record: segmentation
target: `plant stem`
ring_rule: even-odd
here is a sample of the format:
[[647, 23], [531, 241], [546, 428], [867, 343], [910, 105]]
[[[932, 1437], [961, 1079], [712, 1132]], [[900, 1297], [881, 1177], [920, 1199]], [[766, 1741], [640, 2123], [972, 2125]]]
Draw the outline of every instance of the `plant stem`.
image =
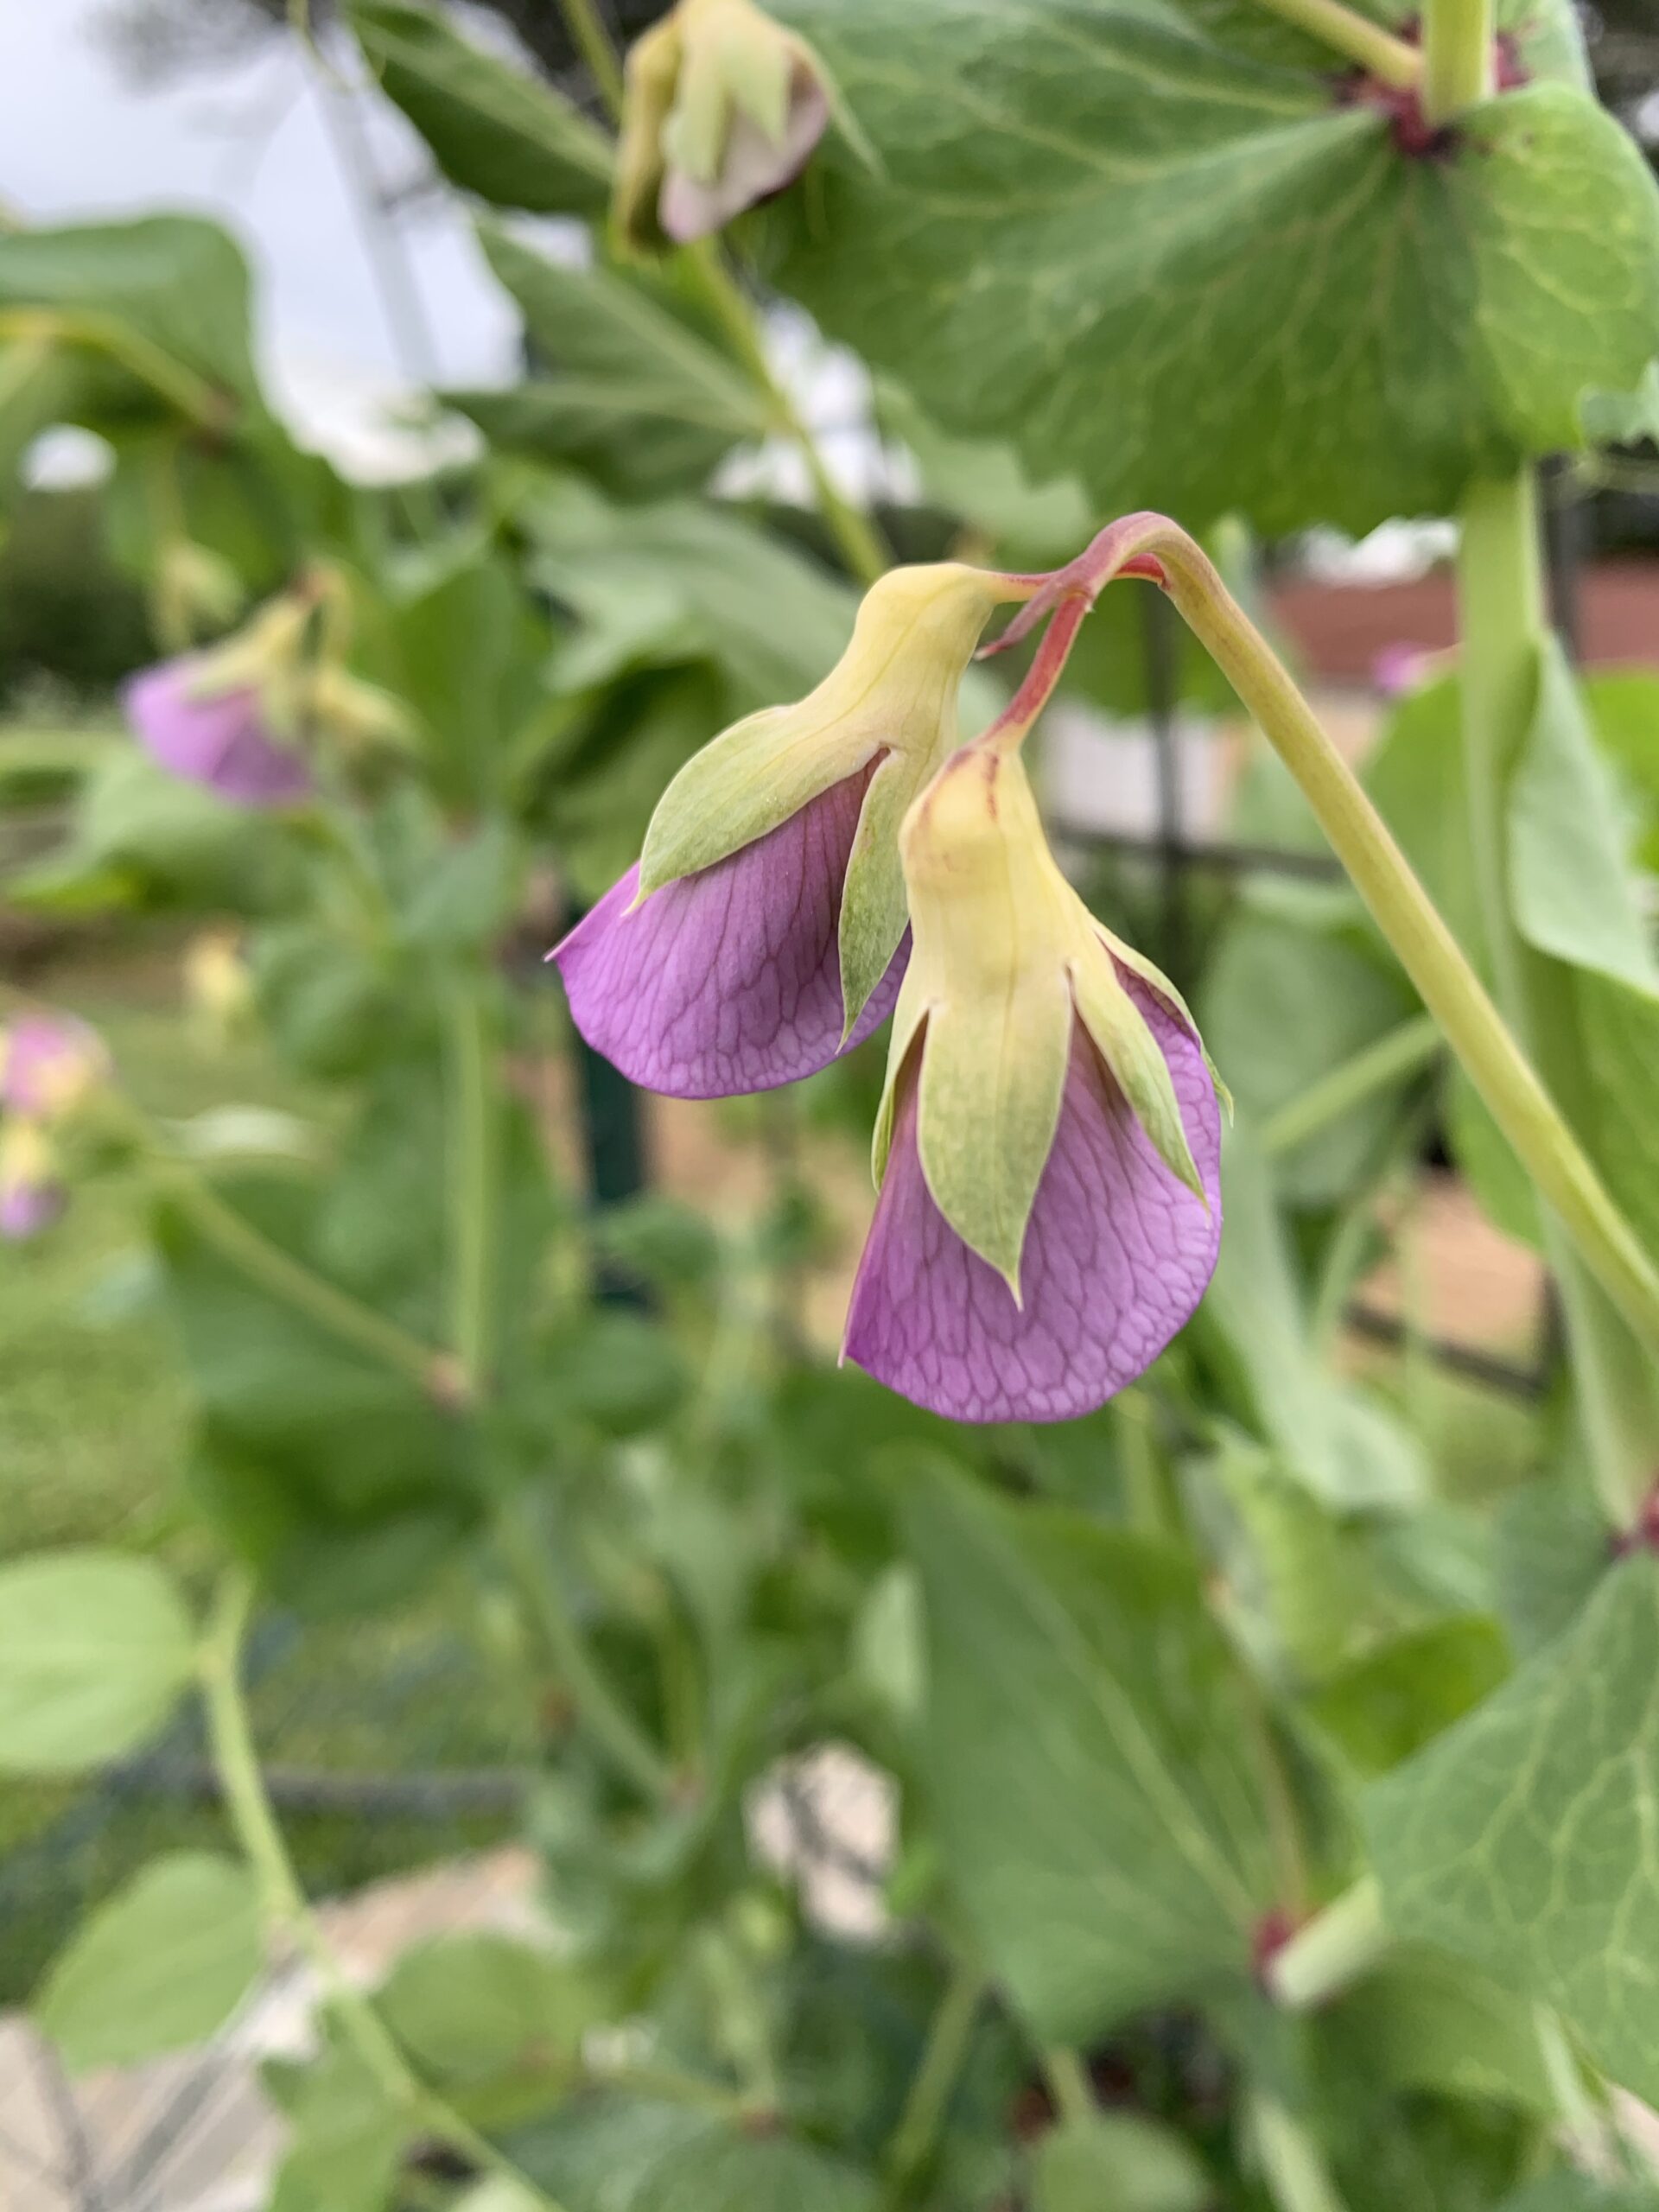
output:
[[1376, 78], [1397, 89], [1407, 90], [1417, 83], [1423, 73], [1423, 57], [1419, 50], [1337, 0], [1259, 0], [1259, 3], [1362, 67]]
[[1269, 2195], [1280, 2212], [1344, 2212], [1344, 2206], [1319, 2152], [1305, 2128], [1280, 2101], [1258, 2091], [1250, 2096], [1248, 2107], [1250, 2128]]
[[1448, 121], [1467, 107], [1491, 96], [1494, 87], [1493, 54], [1495, 26], [1493, 0], [1426, 0], [1421, 99], [1425, 118], [1433, 124]]
[[499, 1548], [556, 1673], [570, 1692], [579, 1726], [618, 1771], [652, 1803], [672, 1802], [675, 1778], [671, 1768], [615, 1690], [583, 1637], [547, 1567], [540, 1539], [515, 1497], [506, 1496], [496, 1503], [494, 1520]]
[[847, 499], [834, 483], [812, 432], [773, 371], [765, 352], [751, 304], [713, 248], [705, 243], [683, 250], [681, 264], [690, 271], [771, 410], [779, 430], [796, 444], [807, 467], [820, 513], [833, 536], [850, 572], [866, 587], [877, 580], [892, 563], [869, 518]]
[[450, 1194], [451, 1198], [451, 1342], [468, 1394], [480, 1395], [487, 1385], [493, 1346], [495, 1237], [499, 1212], [496, 1171], [499, 1115], [492, 1071], [490, 1026], [477, 981], [467, 977], [456, 983], [447, 1012], [451, 1084]]
[[1055, 630], [1071, 624], [1115, 575], [1154, 572], [1299, 784], [1333, 850], [1545, 1201], [1649, 1352], [1659, 1356], [1659, 1272], [1622, 1214], [1363, 789], [1273, 651], [1231, 597], [1211, 562], [1188, 535], [1164, 516], [1142, 512], [1110, 524], [1075, 562], [1046, 578], [990, 650], [1017, 643], [1052, 613]]
[[1050, 2095], [1060, 2120], [1068, 2123], [1085, 2122], [1093, 2118], [1099, 2107], [1085, 2065], [1077, 2051], [1068, 2048], [1052, 2048], [1042, 2055], [1043, 2073]]
[[1432, 1017], [1421, 1014], [1398, 1027], [1340, 1064], [1271, 1115], [1258, 1131], [1260, 1145], [1270, 1154], [1287, 1154], [1374, 1096], [1432, 1062], [1442, 1048], [1440, 1028]]
[[410, 2130], [435, 2135], [474, 2167], [511, 2183], [543, 2212], [562, 2212], [562, 2208], [467, 2120], [420, 2082], [371, 2000], [352, 1985], [306, 1899], [265, 1789], [241, 1688], [241, 1649], [254, 1595], [251, 1579], [239, 1568], [224, 1578], [201, 1655], [200, 1668], [213, 1753], [227, 1810], [238, 1840], [259, 1882], [268, 1917], [299, 1946], [318, 1976], [334, 2017], [394, 2107], [406, 2114]]
[[1389, 1937], [1383, 1920], [1381, 1892], [1375, 1880], [1366, 1876], [1317, 1914], [1275, 1952], [1266, 1969], [1267, 1986], [1276, 2000], [1292, 2011], [1306, 2011], [1341, 1992], [1373, 1966], [1387, 1949]]
[[257, 1286], [334, 1337], [403, 1374], [425, 1393], [449, 1402], [456, 1395], [449, 1360], [292, 1256], [231, 1206], [203, 1177], [156, 1148], [150, 1150], [151, 1172], [207, 1241]]
[[887, 2155], [887, 2184], [883, 2201], [886, 2208], [896, 2208], [907, 2201], [915, 2181], [931, 2152], [963, 2062], [985, 1987], [984, 1976], [975, 1967], [960, 1961], [955, 1965], [929, 2030], [927, 2040]]
[[[1512, 918], [1508, 869], [1508, 804], [1510, 785], [1533, 711], [1545, 619], [1535, 480], [1529, 467], [1503, 480], [1476, 484], [1464, 503], [1459, 562], [1465, 762], [1475, 887], [1497, 1000], [1518, 1039], [1580, 1121], [1595, 1107], [1587, 1089], [1573, 982], [1567, 970], [1527, 946]], [[1635, 1518], [1650, 1479], [1651, 1408], [1643, 1355], [1598, 1283], [1590, 1279], [1556, 1207], [1544, 1213], [1545, 1250], [1559, 1287], [1579, 1414], [1599, 1494], [1615, 1527], [1628, 1526]]]
[[612, 122], [620, 120], [624, 99], [624, 77], [617, 50], [594, 0], [561, 0], [562, 13], [574, 45], [587, 67]]

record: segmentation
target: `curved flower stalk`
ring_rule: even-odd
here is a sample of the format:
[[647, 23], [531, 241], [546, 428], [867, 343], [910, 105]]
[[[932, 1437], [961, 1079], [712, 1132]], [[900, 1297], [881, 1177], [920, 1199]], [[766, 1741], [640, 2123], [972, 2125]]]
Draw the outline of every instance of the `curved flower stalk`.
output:
[[634, 246], [690, 243], [716, 232], [734, 217], [786, 188], [801, 173], [836, 110], [832, 86], [823, 64], [804, 40], [775, 22], [751, 0], [684, 0], [636, 42], [627, 57], [622, 134], [618, 161], [613, 219], [621, 238]]
[[867, 594], [843, 658], [804, 701], [752, 715], [715, 738], [674, 778], [652, 819], [641, 858], [554, 951], [580, 1033], [638, 1084], [674, 1096], [702, 1098], [770, 1088], [814, 1072], [869, 1033], [892, 1008], [904, 968], [906, 903], [897, 832], [911, 801], [956, 744], [958, 687], [985, 621], [996, 604], [1029, 595], [1027, 582], [948, 563], [892, 570]]
[[[1052, 857], [1018, 750], [1034, 710], [1017, 701], [1007, 717], [950, 759], [911, 810], [901, 838], [914, 946], [896, 1012], [874, 1160], [880, 1196], [852, 1295], [843, 1353], [904, 1395], [960, 1421], [1057, 1421], [1092, 1410], [1141, 1374], [1188, 1319], [1213, 1273], [1221, 1233], [1217, 1090], [1191, 1017], [1171, 983], [1093, 918]], [[1070, 620], [1033, 671], [1039, 705], [1077, 625]]]

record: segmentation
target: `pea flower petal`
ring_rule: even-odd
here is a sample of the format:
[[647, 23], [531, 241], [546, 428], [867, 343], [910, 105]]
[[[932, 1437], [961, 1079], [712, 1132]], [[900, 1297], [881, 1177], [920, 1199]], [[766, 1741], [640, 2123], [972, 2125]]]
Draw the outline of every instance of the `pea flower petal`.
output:
[[87, 1025], [63, 1014], [27, 1014], [0, 1032], [0, 1107], [43, 1122], [71, 1112], [108, 1070], [108, 1056], [100, 1039]]
[[[838, 782], [760, 839], [697, 873], [669, 883], [637, 906], [639, 868], [632, 868], [554, 952], [577, 1027], [588, 1042], [639, 1085], [674, 1096], [711, 1097], [772, 1088], [821, 1069], [843, 1048], [844, 1018], [837, 941], [842, 890], [868, 778], [868, 771]], [[890, 1012], [904, 968], [903, 944], [855, 1023], [845, 1048], [861, 1041]]]
[[8, 1121], [0, 1130], [0, 1240], [22, 1243], [41, 1233], [57, 1221], [67, 1202], [67, 1190], [58, 1173], [52, 1147], [35, 1122], [19, 1116]]
[[199, 656], [186, 656], [153, 666], [130, 680], [122, 696], [128, 719], [150, 756], [168, 772], [213, 791], [232, 805], [251, 809], [279, 808], [302, 803], [313, 791], [311, 773], [302, 754], [281, 741], [269, 727], [259, 688], [247, 683], [219, 690]]
[[844, 1354], [905, 1397], [961, 1422], [1057, 1421], [1093, 1410], [1143, 1372], [1192, 1315], [1213, 1271], [1221, 1235], [1219, 1106], [1198, 1039], [1182, 1018], [1133, 971], [1119, 967], [1119, 978], [1167, 1062], [1204, 1197], [1187, 1188], [1166, 1166], [1080, 1020], [1074, 1017], [1058, 1122], [1028, 1220], [1020, 1262], [1019, 1303], [1003, 1275], [963, 1242], [938, 1208], [924, 1174], [917, 1136], [918, 1082], [913, 1064], [900, 1075], [887, 1170], [851, 1299]]

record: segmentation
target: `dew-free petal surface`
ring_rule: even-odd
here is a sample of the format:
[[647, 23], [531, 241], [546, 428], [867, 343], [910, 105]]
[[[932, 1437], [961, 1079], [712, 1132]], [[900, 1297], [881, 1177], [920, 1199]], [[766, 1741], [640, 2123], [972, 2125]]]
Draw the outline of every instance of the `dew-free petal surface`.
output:
[[[576, 1026], [587, 1042], [641, 1087], [678, 1097], [711, 1097], [766, 1090], [816, 1072], [838, 1055], [843, 1020], [837, 943], [841, 891], [869, 771], [836, 783], [770, 833], [703, 871], [658, 888], [632, 913], [639, 869], [632, 868], [555, 951]], [[907, 955], [906, 939], [856, 1024], [850, 1043], [861, 1042], [892, 1009]]]
[[719, 173], [712, 181], [703, 185], [682, 171], [670, 169], [662, 189], [658, 213], [664, 232], [677, 243], [687, 244], [715, 232], [738, 214], [786, 188], [799, 175], [828, 124], [830, 111], [827, 96], [814, 79], [803, 72], [794, 81], [782, 140], [772, 140], [752, 118], [740, 111], [734, 115]]
[[188, 662], [162, 663], [139, 674], [124, 687], [123, 702], [129, 721], [151, 758], [169, 773], [211, 789], [232, 804], [251, 808], [296, 804], [308, 797], [314, 786], [307, 765], [299, 753], [275, 741], [265, 724], [257, 692], [245, 686], [203, 697], [192, 696], [193, 672]]
[[1214, 1268], [1221, 1229], [1219, 1109], [1198, 1039], [1152, 990], [1125, 969], [1121, 977], [1166, 1054], [1210, 1210], [1164, 1166], [1076, 1019], [1058, 1129], [1036, 1195], [1021, 1258], [1022, 1307], [998, 1274], [963, 1243], [936, 1206], [922, 1173], [917, 1145], [915, 1071], [903, 1078], [890, 1160], [850, 1304], [845, 1354], [903, 1396], [963, 1422], [1065, 1420], [1093, 1410], [1143, 1372], [1192, 1314]]

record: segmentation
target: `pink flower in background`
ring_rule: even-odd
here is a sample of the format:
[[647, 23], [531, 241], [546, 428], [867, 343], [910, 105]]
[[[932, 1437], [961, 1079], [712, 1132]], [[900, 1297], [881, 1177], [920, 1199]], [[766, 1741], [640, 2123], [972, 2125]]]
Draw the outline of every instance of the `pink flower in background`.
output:
[[1382, 697], [1392, 700], [1405, 696], [1421, 688], [1433, 671], [1437, 657], [1430, 649], [1406, 641], [1396, 641], [1382, 648], [1372, 661], [1371, 674], [1373, 686]]
[[73, 1109], [108, 1070], [108, 1057], [99, 1039], [87, 1025], [65, 1014], [29, 1014], [0, 1031], [0, 1104], [11, 1113], [45, 1122]]
[[278, 737], [270, 727], [260, 689], [250, 683], [216, 687], [212, 658], [188, 656], [156, 665], [130, 680], [122, 692], [125, 713], [143, 745], [160, 766], [183, 779], [213, 790], [232, 805], [254, 809], [285, 807], [304, 801], [314, 789], [310, 771], [302, 754]]
[[67, 1202], [67, 1190], [59, 1173], [50, 1143], [36, 1122], [16, 1116], [0, 1128], [0, 1239], [10, 1242], [25, 1242], [48, 1229], [60, 1216]]

